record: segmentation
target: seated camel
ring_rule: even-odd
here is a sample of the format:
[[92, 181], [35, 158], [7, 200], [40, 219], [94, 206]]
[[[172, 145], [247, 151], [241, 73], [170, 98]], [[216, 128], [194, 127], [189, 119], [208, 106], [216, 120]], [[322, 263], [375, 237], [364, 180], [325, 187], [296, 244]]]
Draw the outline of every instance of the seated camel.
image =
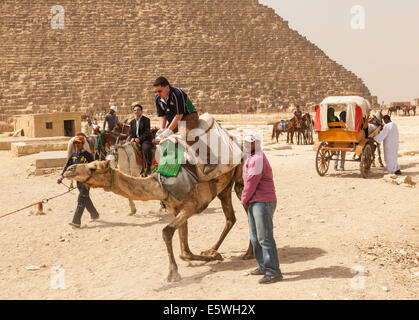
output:
[[[154, 200], [159, 200], [164, 203], [168, 211], [176, 217], [163, 230], [163, 238], [167, 248], [170, 264], [168, 278], [169, 282], [181, 280], [173, 252], [172, 239], [175, 231], [179, 230], [181, 253], [180, 257], [184, 260], [198, 260], [203, 261], [222, 260], [222, 256], [217, 251], [234, 224], [236, 220], [232, 204], [232, 188], [240, 199], [243, 188], [242, 169], [242, 163], [223, 175], [214, 180], [198, 183], [181, 202], [164, 189], [154, 177], [138, 178], [126, 175], [119, 170], [111, 168], [109, 161], [95, 161], [90, 163], [73, 165], [65, 172], [65, 178], [73, 179], [93, 188], [102, 188], [106, 191], [115, 193], [129, 199], [145, 201]], [[214, 246], [198, 255], [193, 254], [190, 250], [188, 244], [188, 232], [187, 221], [191, 216], [203, 212], [216, 197], [220, 198], [226, 221], [224, 228], [218, 240]], [[243, 258], [253, 258], [253, 251], [250, 242], [249, 247]]]

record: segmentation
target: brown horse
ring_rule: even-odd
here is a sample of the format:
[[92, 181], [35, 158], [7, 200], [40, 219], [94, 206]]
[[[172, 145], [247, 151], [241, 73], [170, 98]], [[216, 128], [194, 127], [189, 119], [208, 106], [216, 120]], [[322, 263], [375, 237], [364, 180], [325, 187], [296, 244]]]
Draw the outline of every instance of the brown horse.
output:
[[278, 144], [278, 139], [281, 134], [282, 136], [282, 133], [286, 133], [288, 128], [289, 120], [286, 121], [282, 120], [273, 124], [272, 141], [276, 136], [276, 140]]
[[310, 114], [311, 113], [307, 113], [303, 115], [304, 130], [305, 140], [306, 144], [314, 144], [313, 133], [313, 129], [314, 123]]
[[287, 132], [287, 142], [288, 144], [290, 140], [292, 145], [293, 144], [293, 140], [294, 132], [297, 132], [297, 144], [299, 145], [303, 143], [303, 139], [306, 140], [306, 138], [304, 134], [304, 126], [303, 119], [299, 117], [295, 116], [290, 120]]
[[401, 110], [401, 107], [399, 106], [392, 106], [394, 107], [391, 107], [388, 109], [388, 113], [386, 113], [390, 116], [393, 114], [391, 113], [395, 113], [397, 117], [397, 115], [399, 110]]
[[410, 107], [408, 106], [402, 106], [401, 109], [403, 111], [403, 115], [406, 116], [410, 116]]
[[120, 135], [110, 131], [101, 131], [97, 129], [93, 131], [95, 132], [93, 133], [97, 135], [96, 148], [96, 152], [95, 159], [98, 160], [105, 160], [108, 151], [109, 151], [110, 147], [116, 144], [119, 136]]
[[123, 122], [117, 122], [116, 126], [115, 124], [114, 132], [121, 135], [129, 135], [130, 133], [130, 125], [126, 123], [128, 121], [126, 120]]
[[416, 116], [416, 106], [412, 105], [414, 106], [410, 106], [409, 109], [409, 115], [411, 110], [412, 111], [414, 116]]

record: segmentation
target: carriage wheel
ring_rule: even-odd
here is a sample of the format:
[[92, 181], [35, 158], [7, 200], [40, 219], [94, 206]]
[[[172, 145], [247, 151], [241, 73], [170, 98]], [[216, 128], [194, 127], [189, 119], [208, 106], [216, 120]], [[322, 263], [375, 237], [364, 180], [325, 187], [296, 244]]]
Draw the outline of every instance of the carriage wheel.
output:
[[317, 172], [320, 176], [324, 176], [327, 172], [328, 171], [331, 157], [331, 155], [330, 151], [325, 151], [323, 148], [325, 143], [321, 143], [323, 144], [320, 144], [319, 148], [316, 154], [316, 168]]
[[363, 149], [361, 156], [360, 167], [361, 174], [364, 179], [368, 178], [370, 171], [372, 163], [372, 159], [373, 155], [372, 152], [372, 148], [370, 144], [366, 144]]

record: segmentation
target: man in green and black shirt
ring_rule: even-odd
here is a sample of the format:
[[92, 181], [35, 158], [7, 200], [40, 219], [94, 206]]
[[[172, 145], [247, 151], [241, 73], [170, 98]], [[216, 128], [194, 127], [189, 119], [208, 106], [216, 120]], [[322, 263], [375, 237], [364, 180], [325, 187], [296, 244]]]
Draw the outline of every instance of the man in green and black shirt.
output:
[[[197, 128], [199, 117], [196, 109], [187, 95], [183, 90], [170, 85], [167, 79], [163, 77], [159, 77], [154, 83], [154, 87], [156, 95], [155, 101], [157, 112], [159, 119], [160, 129], [169, 129], [175, 133], [178, 131], [178, 127], [179, 121], [186, 121], [186, 132], [180, 134], [187, 136], [190, 130]], [[189, 141], [193, 143], [195, 141]]]

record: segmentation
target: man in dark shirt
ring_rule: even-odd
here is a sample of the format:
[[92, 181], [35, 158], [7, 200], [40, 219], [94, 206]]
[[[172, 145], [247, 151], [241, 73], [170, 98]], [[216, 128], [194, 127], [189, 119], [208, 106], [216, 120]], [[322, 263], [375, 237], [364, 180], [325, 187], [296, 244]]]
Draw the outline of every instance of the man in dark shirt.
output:
[[[185, 92], [180, 89], [170, 85], [167, 79], [163, 77], [159, 77], [154, 83], [154, 87], [156, 95], [155, 102], [161, 130], [166, 128], [170, 130], [163, 134], [162, 138], [166, 137], [170, 131], [175, 133], [178, 131], [178, 126], [180, 120], [186, 122], [186, 128], [180, 132], [182, 136], [187, 137], [189, 131], [198, 127], [198, 123], [199, 117], [195, 107]], [[195, 141], [188, 141], [188, 144], [193, 143]]]
[[103, 130], [106, 130], [106, 122], [108, 125], [108, 131], [113, 131], [115, 126], [116, 125], [118, 121], [118, 116], [117, 118], [116, 113], [117, 109], [116, 106], [111, 106], [108, 114], [105, 115], [105, 118], [103, 126]]
[[[89, 189], [83, 184], [77, 181], [77, 187], [79, 190], [78, 204], [72, 221], [69, 225], [79, 228], [81, 227], [81, 218], [85, 208], [89, 211], [92, 221], [99, 220], [99, 215], [90, 198], [89, 193]], [[93, 161], [93, 156], [87, 151], [83, 150], [84, 140], [84, 136], [77, 136], [74, 142], [77, 151], [73, 153], [68, 160], [62, 172], [61, 177], [57, 181], [58, 184], [61, 184], [64, 177], [64, 174], [69, 167], [74, 164], [88, 163]]]
[[131, 121], [130, 126], [130, 132], [129, 141], [137, 143], [143, 152], [146, 162], [146, 173], [147, 175], [151, 174], [152, 156], [152, 147], [153, 147], [151, 134], [150, 129], [150, 119], [143, 115], [143, 108], [139, 103], [133, 107], [135, 118]]

